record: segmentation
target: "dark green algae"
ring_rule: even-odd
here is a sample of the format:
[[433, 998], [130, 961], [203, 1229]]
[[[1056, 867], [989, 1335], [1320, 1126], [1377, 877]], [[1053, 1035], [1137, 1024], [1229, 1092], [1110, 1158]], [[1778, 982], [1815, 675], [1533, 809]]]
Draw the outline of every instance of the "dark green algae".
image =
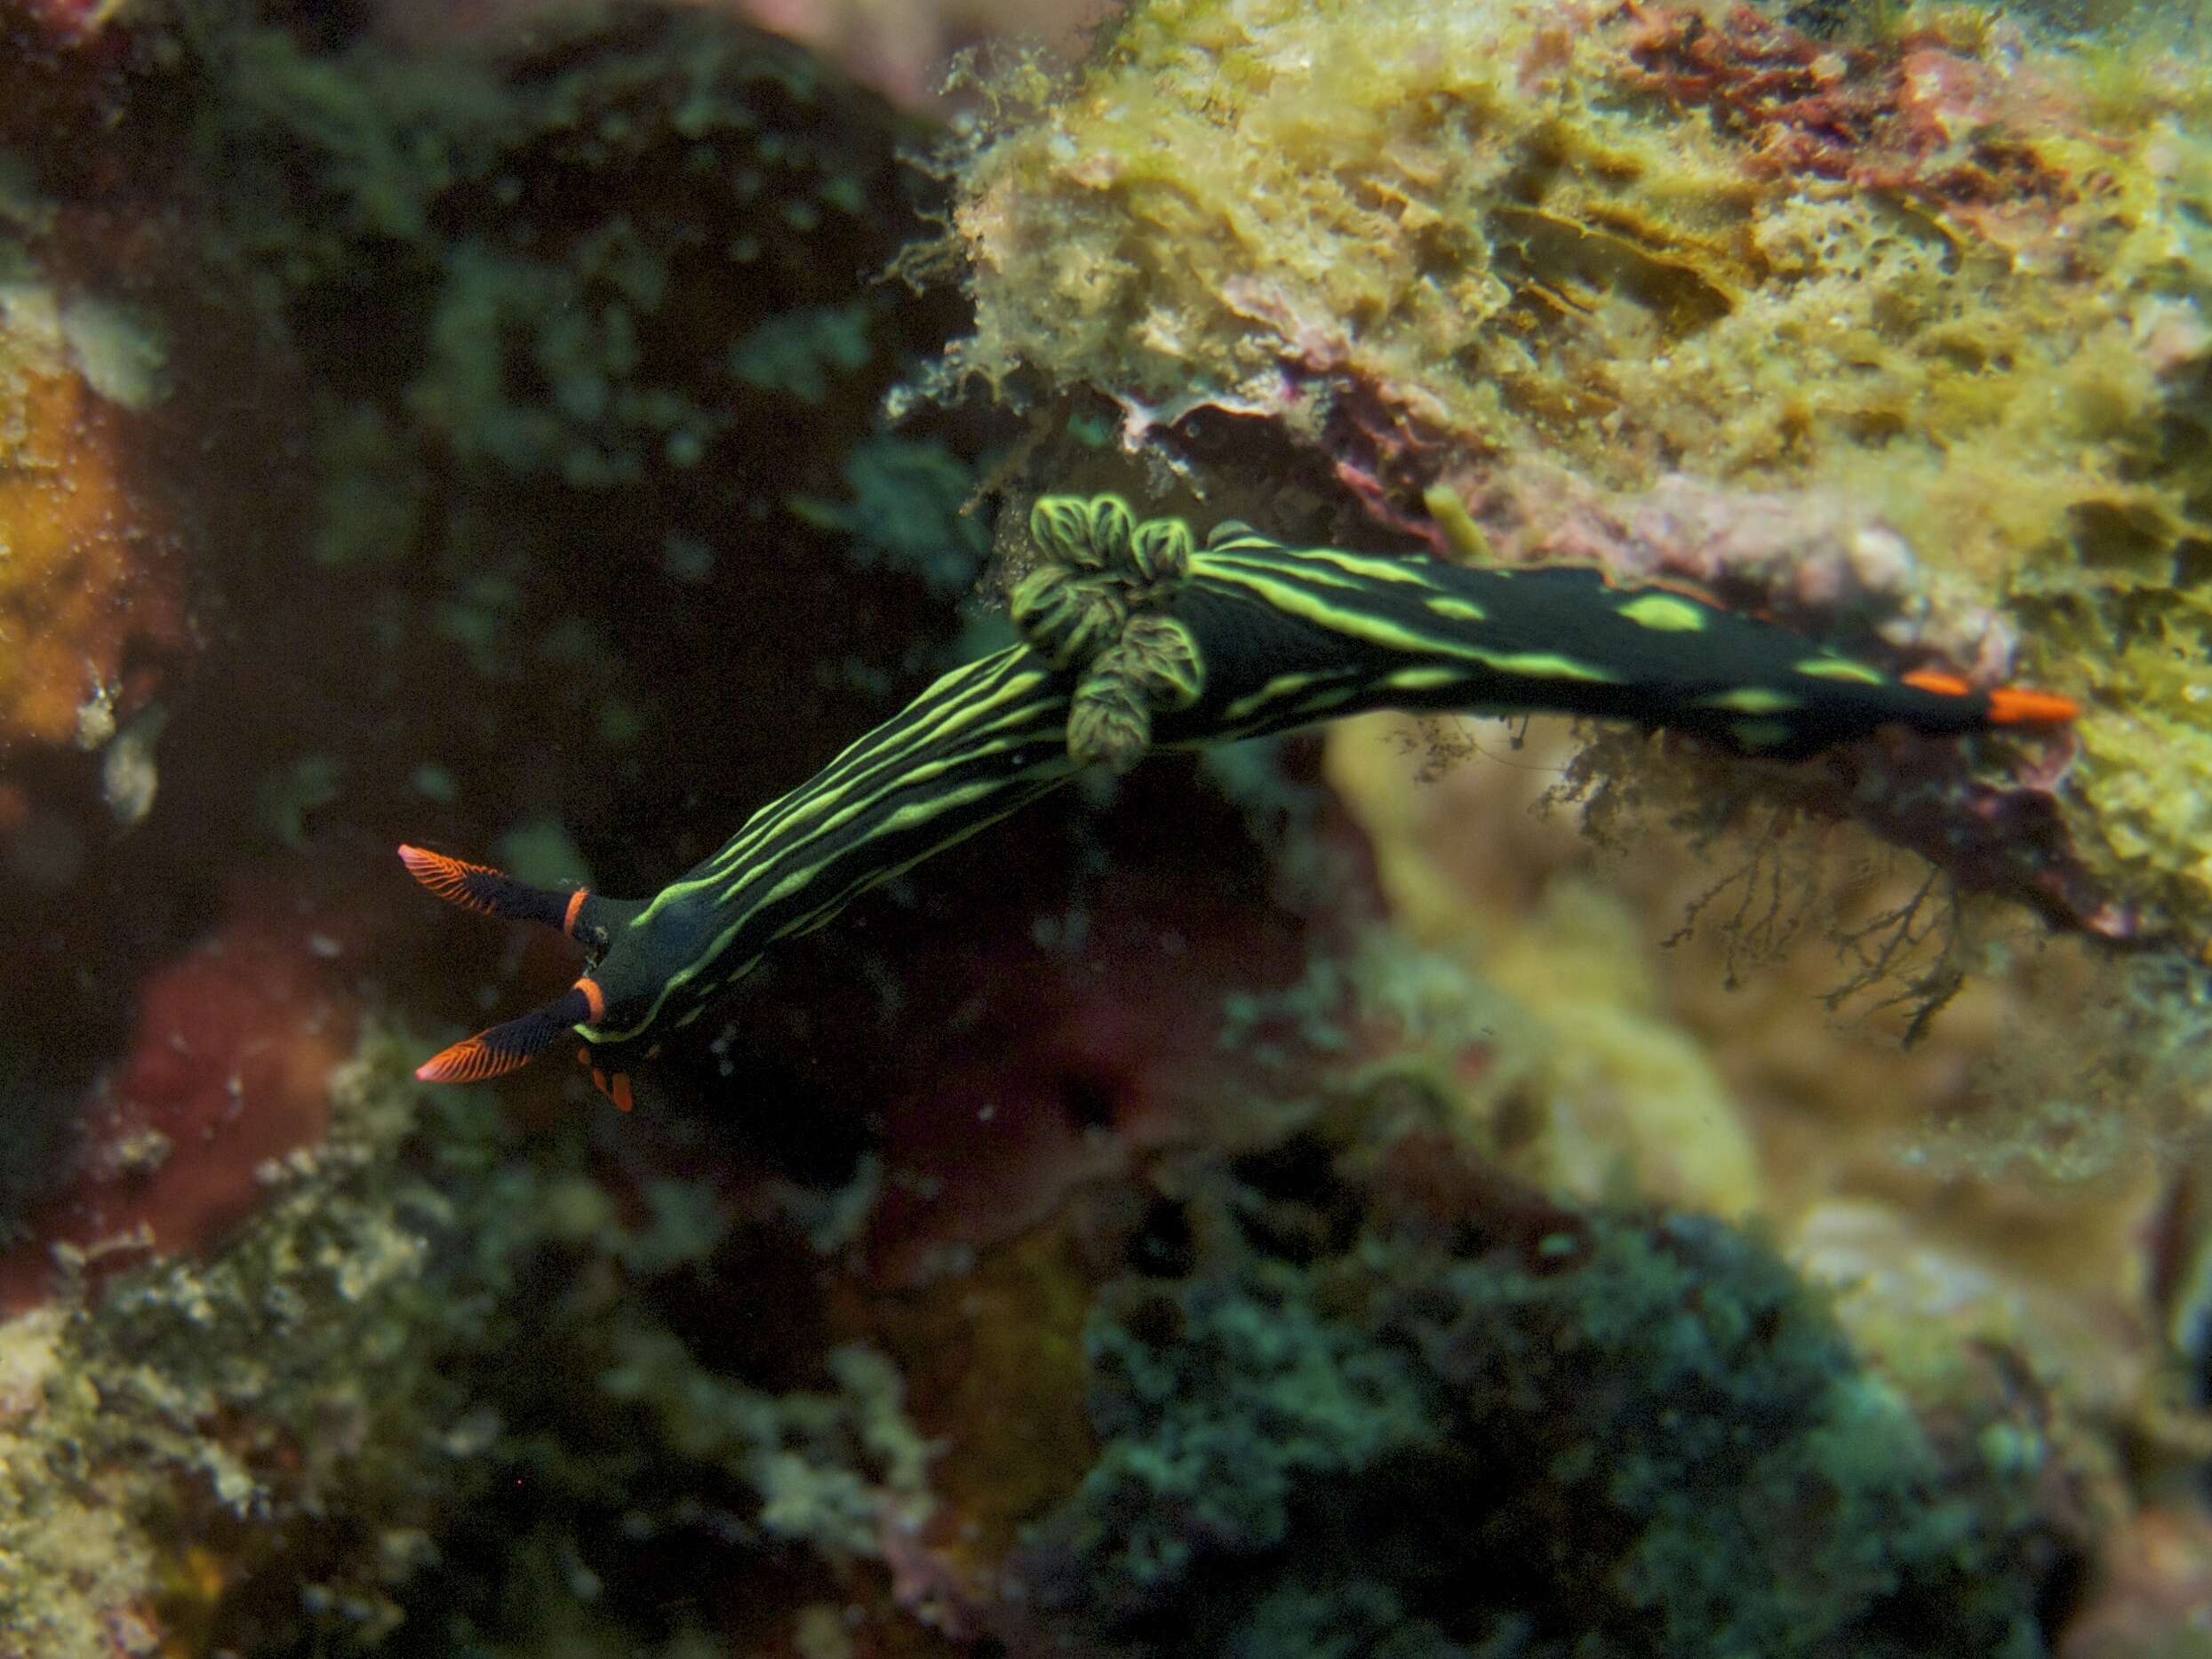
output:
[[[1210, 1184], [1211, 1219], [1154, 1216], [1151, 1229], [1214, 1240], [1177, 1276], [1130, 1276], [1102, 1290], [1087, 1325], [1088, 1408], [1101, 1453], [1072, 1496], [1036, 1527], [1021, 1559], [1068, 1652], [1554, 1659], [1974, 1654], [2019, 1659], [2048, 1651], [2043, 1619], [2079, 1573], [2079, 1542], [2052, 1524], [2036, 1488], [2040, 1444], [1956, 1418], [1936, 1427], [1860, 1360], [1825, 1304], [1756, 1234], [1710, 1217], [1553, 1205], [1489, 1176], [1472, 1176], [1484, 1198], [1441, 1229], [1325, 1174], [1326, 1154], [1301, 1137]], [[1430, 1145], [1389, 1156], [1455, 1161]]]

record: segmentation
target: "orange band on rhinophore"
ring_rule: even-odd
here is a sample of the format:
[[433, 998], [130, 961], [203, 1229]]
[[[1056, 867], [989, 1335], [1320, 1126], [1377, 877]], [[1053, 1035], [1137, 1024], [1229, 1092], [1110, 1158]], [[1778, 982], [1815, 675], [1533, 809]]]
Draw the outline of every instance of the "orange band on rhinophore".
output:
[[1931, 670], [1914, 670], [1900, 676], [1901, 682], [1924, 691], [1942, 696], [1962, 697], [1970, 695], [1973, 690], [1967, 681], [1956, 675]]
[[2001, 724], [2055, 724], [2072, 722], [2079, 714], [2079, 706], [2074, 700], [2063, 695], [2022, 688], [2003, 687], [1993, 689], [1989, 694], [1991, 722]]
[[605, 995], [603, 989], [590, 977], [585, 977], [576, 981], [574, 988], [583, 993], [587, 1000], [590, 1022], [596, 1023], [603, 1017], [606, 1005]]
[[570, 896], [563, 916], [562, 926], [564, 933], [573, 937], [576, 921], [585, 900], [588, 896], [588, 889], [579, 888]]

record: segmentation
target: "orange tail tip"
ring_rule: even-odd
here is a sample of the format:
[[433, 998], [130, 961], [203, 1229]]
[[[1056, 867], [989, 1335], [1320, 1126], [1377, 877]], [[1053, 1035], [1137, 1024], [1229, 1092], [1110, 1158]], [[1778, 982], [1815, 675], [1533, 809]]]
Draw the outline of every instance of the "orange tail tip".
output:
[[[2060, 694], [2025, 688], [2007, 686], [1993, 688], [1987, 692], [1988, 721], [1994, 725], [2047, 725], [2069, 723], [2079, 716], [2079, 705], [2072, 699]], [[1940, 696], [1962, 697], [1973, 695], [1974, 688], [1962, 677], [1936, 670], [1917, 670], [1900, 675], [1901, 682], [1916, 689]]]
[[2062, 724], [2072, 722], [2079, 714], [2079, 705], [2072, 699], [2059, 694], [2017, 687], [2000, 687], [1989, 692], [1991, 722], [2000, 724]]

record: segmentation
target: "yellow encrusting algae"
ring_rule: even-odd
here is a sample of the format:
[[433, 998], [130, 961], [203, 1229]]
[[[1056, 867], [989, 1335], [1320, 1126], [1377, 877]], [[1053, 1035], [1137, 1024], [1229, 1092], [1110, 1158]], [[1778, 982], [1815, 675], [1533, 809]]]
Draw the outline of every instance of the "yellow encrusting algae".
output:
[[1587, 554], [1592, 506], [1633, 526], [1598, 550], [1668, 562], [1665, 523], [1684, 480], [1774, 523], [1784, 548], [1837, 543], [1836, 575], [1752, 574], [1817, 613], [1995, 674], [2012, 667], [2090, 699], [2066, 798], [2073, 848], [2137, 933], [2212, 934], [2212, 802], [2194, 787], [2212, 765], [2203, 711], [2212, 559], [2212, 91], [2147, 34], [2046, 44], [2014, 20], [1952, 9], [1885, 13], [1860, 36], [1817, 40], [1737, 7], [1655, 4], [1567, 8], [1516, 0], [1149, 0], [1133, 6], [1072, 80], [979, 147], [967, 164], [956, 220], [978, 315], [945, 368], [1009, 389], [1104, 393], [1155, 446], [1194, 411], [1247, 414], [1322, 455], [1372, 508], [1410, 527], [1443, 484], [1468, 510], [1433, 535], [1516, 559]]

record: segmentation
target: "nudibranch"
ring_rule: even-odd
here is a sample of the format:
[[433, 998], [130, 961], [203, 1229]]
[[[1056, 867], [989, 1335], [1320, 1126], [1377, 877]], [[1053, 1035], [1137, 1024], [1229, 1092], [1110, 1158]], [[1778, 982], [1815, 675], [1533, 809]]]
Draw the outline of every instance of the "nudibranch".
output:
[[1935, 736], [2068, 722], [2077, 711], [2066, 697], [2016, 688], [1978, 689], [1938, 671], [1889, 674], [1788, 630], [1668, 588], [1616, 586], [1594, 570], [1472, 568], [1425, 558], [1285, 546], [1232, 521], [1198, 545], [1179, 518], [1138, 519], [1118, 496], [1041, 498], [1028, 521], [1039, 560], [1010, 598], [1018, 643], [949, 672], [795, 790], [760, 808], [721, 849], [647, 900], [534, 889], [493, 870], [410, 846], [400, 849], [409, 871], [436, 896], [482, 913], [557, 926], [587, 953], [588, 970], [555, 1001], [447, 1048], [417, 1071], [425, 1081], [475, 1081], [515, 1069], [573, 1031], [597, 1084], [622, 1107], [631, 1104], [630, 1065], [699, 1016], [780, 941], [822, 926], [860, 894], [1009, 815], [1092, 766], [1126, 771], [1151, 750], [1187, 748], [1274, 733], [1364, 711], [1554, 712], [1668, 728], [1745, 756], [1798, 760], [1892, 724]]

